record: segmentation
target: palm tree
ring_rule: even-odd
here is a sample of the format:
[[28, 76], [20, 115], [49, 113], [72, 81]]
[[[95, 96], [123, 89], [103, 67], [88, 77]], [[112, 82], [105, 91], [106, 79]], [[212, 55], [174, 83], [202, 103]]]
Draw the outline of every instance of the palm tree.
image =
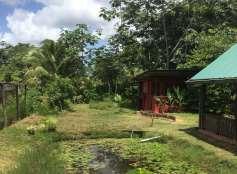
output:
[[68, 49], [63, 42], [60, 41], [56, 42], [52, 40], [45, 40], [41, 43], [41, 47], [35, 56], [36, 57], [41, 61], [41, 64], [47, 72], [55, 76], [60, 75], [69, 77], [74, 75], [78, 68], [82, 68], [83, 64], [79, 55], [75, 56], [76, 55], [73, 56], [69, 53], [73, 50]]
[[78, 75], [78, 71], [82, 71], [84, 67], [84, 65], [79, 55], [75, 55], [73, 56], [70, 54], [71, 50], [67, 48], [66, 47], [64, 43], [60, 41], [56, 42], [52, 40], [47, 39], [42, 42], [40, 47], [36, 48], [33, 48], [25, 58], [25, 61], [28, 66], [28, 70], [26, 74], [26, 79], [28, 80], [32, 80], [33, 83], [37, 82], [41, 84], [42, 79], [47, 78], [55, 79], [55, 78], [59, 76], [66, 77], [64, 76], [70, 77], [74, 77], [72, 76]]
[[29, 51], [28, 55], [24, 58], [24, 60], [28, 66], [28, 69], [25, 75], [27, 80], [30, 84], [34, 84], [36, 83], [37, 85], [42, 84], [42, 80], [46, 78], [53, 78], [53, 79], [57, 77], [59, 73], [59, 70], [65, 60], [63, 60], [63, 49], [61, 49], [57, 43], [52, 40], [45, 40], [41, 43], [41, 47], [37, 48], [33, 48], [33, 49]]

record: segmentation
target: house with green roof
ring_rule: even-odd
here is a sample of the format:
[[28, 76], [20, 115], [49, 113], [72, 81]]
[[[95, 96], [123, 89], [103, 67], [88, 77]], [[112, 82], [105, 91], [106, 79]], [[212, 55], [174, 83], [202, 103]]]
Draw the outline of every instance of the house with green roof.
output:
[[187, 83], [195, 85], [200, 88], [199, 103], [199, 127], [202, 132], [217, 137], [216, 134], [219, 137], [231, 139], [231, 141], [237, 141], [237, 111], [236, 113], [237, 107], [237, 99], [234, 100], [234, 114], [230, 115], [224, 115], [226, 114], [219, 115], [211, 114], [207, 112], [208, 108], [206, 108], [206, 102], [207, 98], [206, 91], [208, 85], [213, 84], [218, 84], [220, 83], [225, 84], [229, 83], [233, 84], [234, 88], [234, 93], [237, 94], [237, 44], [234, 45], [205, 68], [188, 80]]

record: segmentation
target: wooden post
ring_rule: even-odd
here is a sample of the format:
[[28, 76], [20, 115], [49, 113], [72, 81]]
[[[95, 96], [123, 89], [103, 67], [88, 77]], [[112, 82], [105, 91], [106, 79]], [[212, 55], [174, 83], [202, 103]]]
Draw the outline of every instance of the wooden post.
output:
[[20, 118], [19, 107], [19, 88], [18, 83], [15, 87], [16, 97], [16, 112], [17, 120], [21, 119]]
[[154, 121], [154, 116], [153, 112], [151, 116], [152, 122], [151, 123], [151, 127], [153, 127]]
[[8, 123], [6, 112], [6, 108], [5, 93], [4, 84], [1, 84], [1, 91], [2, 105], [2, 109], [4, 120], [4, 127], [7, 127]]
[[199, 97], [199, 128], [201, 129], [205, 129], [205, 119], [206, 121], [205, 116], [205, 108], [206, 92], [206, 85], [202, 85], [200, 88]]
[[24, 85], [24, 116], [27, 116], [27, 105], [26, 107], [27, 103], [27, 85]]
[[141, 82], [139, 82], [138, 85], [138, 91], [137, 89], [138, 98], [136, 104], [136, 108], [138, 112], [141, 108], [140, 109], [141, 103], [141, 88], [142, 90], [141, 86]]

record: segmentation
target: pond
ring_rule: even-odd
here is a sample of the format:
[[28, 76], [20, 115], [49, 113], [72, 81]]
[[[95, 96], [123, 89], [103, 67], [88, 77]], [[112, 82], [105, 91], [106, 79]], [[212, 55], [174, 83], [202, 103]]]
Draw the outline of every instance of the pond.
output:
[[133, 168], [130, 166], [128, 161], [122, 159], [116, 155], [95, 145], [94, 145], [90, 147], [90, 152], [94, 157], [90, 162], [89, 164], [90, 174], [125, 174]]

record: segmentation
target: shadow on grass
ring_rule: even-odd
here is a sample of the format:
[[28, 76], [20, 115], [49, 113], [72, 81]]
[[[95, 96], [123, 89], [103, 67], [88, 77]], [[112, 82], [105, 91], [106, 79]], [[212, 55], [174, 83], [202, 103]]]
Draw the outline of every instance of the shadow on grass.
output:
[[236, 155], [237, 155], [237, 146], [233, 144], [228, 143], [220, 140], [218, 140], [209, 136], [205, 135], [200, 132], [199, 132], [197, 127], [192, 127], [194, 128], [180, 129], [178, 130], [183, 131], [188, 134], [200, 140], [215, 146], [221, 148], [230, 152]]

